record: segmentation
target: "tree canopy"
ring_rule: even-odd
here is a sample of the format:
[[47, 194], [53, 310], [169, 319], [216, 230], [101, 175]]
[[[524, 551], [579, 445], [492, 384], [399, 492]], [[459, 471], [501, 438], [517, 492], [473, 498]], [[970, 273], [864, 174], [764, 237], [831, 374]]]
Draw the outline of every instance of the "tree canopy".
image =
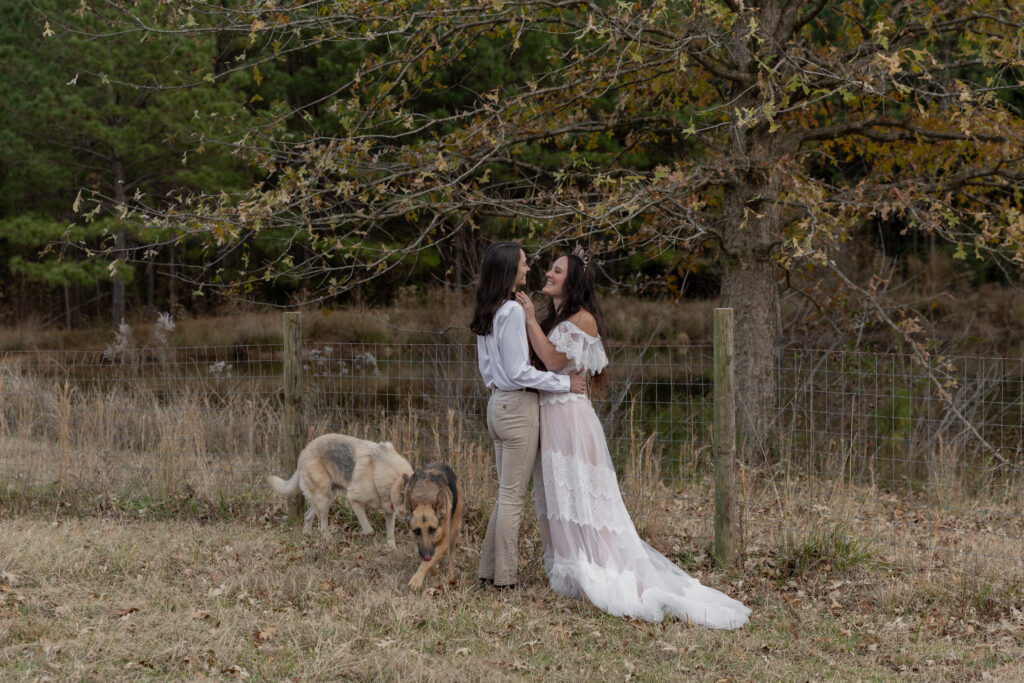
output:
[[[120, 22], [105, 33], [108, 38], [170, 36], [193, 40], [210, 35], [239, 49], [228, 67], [192, 76], [196, 83], [246, 74], [267, 115], [260, 123], [237, 131], [234, 147], [259, 169], [260, 179], [242, 192], [206, 192], [169, 206], [128, 200], [128, 215], [176, 227], [182, 239], [201, 239], [242, 265], [220, 281], [238, 293], [262, 280], [300, 278], [312, 299], [330, 297], [392, 271], [416, 254], [474, 242], [481, 234], [536, 239], [555, 245], [581, 242], [606, 260], [666, 257], [681, 274], [700, 258], [720, 272], [722, 304], [737, 310], [738, 378], [747, 433], [765, 434], [775, 393], [774, 360], [780, 336], [779, 287], [784, 275], [826, 271], [847, 291], [869, 299], [871, 310], [924, 354], [913, 319], [892, 317], [878, 301], [885, 273], [860, 276], [844, 272], [835, 256], [859, 226], [921, 231], [953, 244], [957, 258], [988, 253], [1015, 267], [1023, 260], [1021, 195], [1021, 2], [876, 0], [498, 1], [423, 0], [390, 2], [236, 0], [215, 5], [197, 2], [169, 3], [150, 13], [140, 3], [84, 3]], [[311, 82], [299, 102], [271, 94], [272, 73], [315, 58], [330, 62], [329, 79]], [[254, 260], [252, 246], [271, 235], [281, 247]]]

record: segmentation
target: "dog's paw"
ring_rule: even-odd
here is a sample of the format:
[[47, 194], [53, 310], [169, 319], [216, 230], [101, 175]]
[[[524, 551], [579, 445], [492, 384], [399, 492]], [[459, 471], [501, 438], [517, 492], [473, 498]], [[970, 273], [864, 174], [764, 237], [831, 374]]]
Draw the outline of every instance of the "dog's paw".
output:
[[397, 551], [397, 545], [395, 541], [392, 540], [387, 543], [388, 548], [393, 551]]
[[408, 587], [414, 590], [418, 590], [421, 589], [425, 578], [417, 574], [410, 579], [408, 583]]

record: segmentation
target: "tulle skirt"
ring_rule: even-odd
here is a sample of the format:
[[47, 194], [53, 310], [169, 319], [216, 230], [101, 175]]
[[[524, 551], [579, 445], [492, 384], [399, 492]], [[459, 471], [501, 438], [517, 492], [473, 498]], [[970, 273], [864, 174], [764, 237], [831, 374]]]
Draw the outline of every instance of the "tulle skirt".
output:
[[639, 536], [623, 502], [601, 425], [588, 399], [568, 394], [541, 394], [541, 452], [535, 466], [534, 481], [538, 522], [544, 549], [545, 566], [552, 589], [559, 595], [589, 599], [595, 606], [611, 614], [658, 622], [668, 613], [706, 627], [729, 629], [744, 626], [751, 611], [742, 603], [700, 583], [646, 543]]

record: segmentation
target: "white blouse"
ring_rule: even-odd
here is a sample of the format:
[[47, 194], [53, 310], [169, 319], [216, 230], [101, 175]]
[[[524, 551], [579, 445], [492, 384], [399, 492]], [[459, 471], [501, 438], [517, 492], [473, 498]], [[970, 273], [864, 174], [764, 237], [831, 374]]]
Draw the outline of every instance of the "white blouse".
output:
[[502, 305], [494, 315], [491, 334], [484, 336], [477, 335], [478, 364], [481, 375], [487, 387], [508, 391], [531, 388], [554, 393], [570, 392], [569, 376], [539, 370], [530, 365], [524, 309], [517, 302], [510, 300]]

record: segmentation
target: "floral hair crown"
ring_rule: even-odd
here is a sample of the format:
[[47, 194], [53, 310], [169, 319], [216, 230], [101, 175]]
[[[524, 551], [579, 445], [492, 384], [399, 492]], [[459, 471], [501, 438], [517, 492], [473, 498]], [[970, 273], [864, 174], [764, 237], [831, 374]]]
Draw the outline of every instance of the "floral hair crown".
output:
[[583, 271], [586, 272], [590, 264], [590, 257], [582, 247], [583, 246], [577, 246], [572, 252], [573, 255], [580, 259], [583, 265]]

